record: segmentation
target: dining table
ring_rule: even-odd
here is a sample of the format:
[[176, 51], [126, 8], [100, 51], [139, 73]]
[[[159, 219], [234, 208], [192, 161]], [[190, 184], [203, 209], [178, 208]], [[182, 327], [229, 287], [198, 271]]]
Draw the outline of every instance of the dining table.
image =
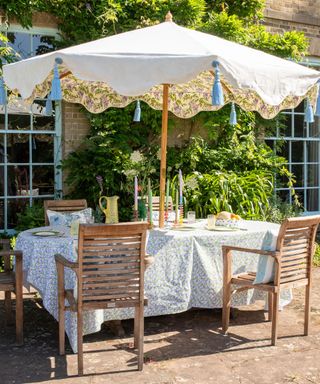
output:
[[[156, 228], [148, 231], [146, 253], [154, 257], [152, 265], [145, 271], [145, 295], [148, 299], [148, 305], [145, 309], [145, 317], [180, 313], [192, 308], [222, 308], [223, 273], [223, 262], [221, 245], [229, 245], [260, 249], [269, 247], [273, 237], [277, 236], [279, 229], [279, 225], [273, 223], [241, 220], [237, 228], [225, 227], [216, 227], [210, 230], [206, 227], [206, 220], [200, 220], [195, 223], [178, 227]], [[17, 237], [15, 249], [23, 252], [24, 285], [34, 287], [42, 297], [43, 305], [56, 320], [58, 318], [57, 274], [54, 255], [61, 254], [71, 261], [77, 261], [77, 252], [78, 240], [76, 235], [71, 235], [69, 227], [42, 227], [21, 232]], [[134, 310], [130, 308], [85, 311], [84, 316], [83, 335], [98, 332], [105, 321], [134, 318]], [[257, 255], [235, 252], [233, 259], [233, 272], [238, 273], [257, 270], [258, 259]], [[66, 312], [66, 331], [72, 350], [77, 352], [77, 317], [75, 312]], [[233, 297], [232, 306], [239, 306], [248, 304], [260, 299], [264, 299], [263, 293], [253, 290], [241, 292]], [[72, 270], [65, 268], [65, 285], [67, 289], [74, 289], [76, 285], [76, 275]], [[291, 293], [282, 294], [282, 306], [291, 301]]]

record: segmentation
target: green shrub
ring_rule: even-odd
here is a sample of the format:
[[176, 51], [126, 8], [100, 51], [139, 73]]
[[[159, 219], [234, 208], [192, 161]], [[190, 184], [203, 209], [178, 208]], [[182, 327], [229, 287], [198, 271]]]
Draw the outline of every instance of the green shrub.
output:
[[317, 242], [316, 244], [316, 248], [313, 260], [313, 265], [317, 267], [320, 267], [320, 246]]
[[16, 229], [18, 231], [22, 231], [28, 229], [44, 226], [45, 225], [44, 212], [43, 204], [41, 203], [34, 203], [33, 206], [26, 206], [26, 207], [22, 212], [17, 214], [18, 217]]

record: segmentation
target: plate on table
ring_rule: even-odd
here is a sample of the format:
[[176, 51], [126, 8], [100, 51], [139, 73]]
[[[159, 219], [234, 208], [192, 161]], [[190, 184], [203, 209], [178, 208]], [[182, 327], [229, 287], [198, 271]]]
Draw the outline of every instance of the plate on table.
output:
[[57, 231], [53, 230], [40, 230], [42, 231], [38, 231], [32, 232], [32, 235], [42, 237], [55, 237], [60, 236], [60, 237], [64, 235], [64, 233], [62, 232]]
[[228, 231], [232, 232], [233, 231], [237, 231], [241, 230], [240, 228], [236, 227], [217, 226], [213, 227], [215, 228], [210, 228], [206, 227], [207, 230], [212, 231], [219, 231], [223, 232]]
[[195, 227], [189, 226], [175, 226], [177, 227], [172, 227], [171, 230], [178, 231], [190, 231], [195, 230]]

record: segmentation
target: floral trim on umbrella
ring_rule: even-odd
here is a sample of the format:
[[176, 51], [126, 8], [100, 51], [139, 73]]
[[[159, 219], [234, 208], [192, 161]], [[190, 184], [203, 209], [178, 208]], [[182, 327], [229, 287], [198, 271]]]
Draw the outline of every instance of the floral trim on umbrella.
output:
[[[162, 110], [162, 85], [154, 86], [147, 94], [136, 97], [129, 97], [118, 94], [110, 87], [106, 83], [80, 80], [65, 68], [59, 73], [62, 73], [61, 84], [63, 99], [68, 102], [82, 104], [89, 112], [96, 113], [100, 113], [108, 108], [113, 107], [123, 108], [138, 99], [145, 102], [154, 109], [158, 110]], [[189, 118], [194, 116], [201, 111], [212, 111], [222, 108], [219, 106], [212, 106], [211, 101], [211, 92], [213, 80], [213, 74], [210, 72], [203, 72], [199, 76], [185, 84], [170, 85], [169, 98], [169, 110], [175, 115], [181, 118]], [[281, 110], [294, 108], [300, 104], [305, 98], [309, 98], [311, 104], [315, 106], [317, 94], [317, 85], [310, 88], [306, 95], [298, 96], [288, 96], [277, 106], [266, 104], [257, 93], [249, 89], [244, 89], [234, 88], [222, 78], [222, 82], [224, 91], [225, 104], [233, 102], [246, 111], [257, 111], [263, 118], [268, 119], [275, 117]], [[48, 94], [50, 90], [53, 73], [51, 73], [43, 83], [36, 86], [32, 96], [27, 100], [31, 103], [36, 98], [43, 98]]]

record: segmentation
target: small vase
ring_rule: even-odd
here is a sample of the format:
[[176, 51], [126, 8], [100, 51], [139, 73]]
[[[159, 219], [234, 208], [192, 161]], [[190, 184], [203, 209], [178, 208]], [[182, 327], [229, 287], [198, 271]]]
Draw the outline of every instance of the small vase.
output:
[[146, 199], [139, 199], [138, 202], [138, 216], [140, 220], [146, 220], [147, 216], [147, 210]]

